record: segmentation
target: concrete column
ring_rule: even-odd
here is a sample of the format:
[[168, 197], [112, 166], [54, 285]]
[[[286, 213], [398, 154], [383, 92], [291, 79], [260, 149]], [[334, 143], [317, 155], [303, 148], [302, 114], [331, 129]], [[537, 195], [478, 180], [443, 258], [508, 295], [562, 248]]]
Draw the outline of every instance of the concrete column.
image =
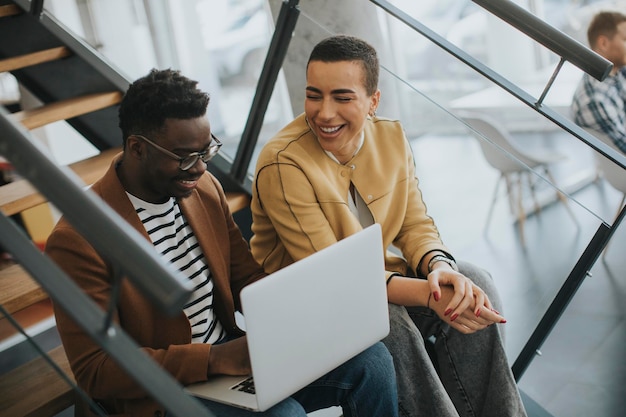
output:
[[[534, 40], [530, 38], [518, 30], [494, 15], [487, 13], [487, 25], [488, 63], [490, 67], [510, 80], [515, 83], [522, 83], [528, 80], [537, 70], [537, 56], [535, 52]], [[528, 10], [528, 0], [513, 0], [513, 2]]]
[[[289, 94], [294, 115], [302, 113], [305, 94], [305, 87], [306, 77], [305, 70], [307, 61], [313, 46], [326, 37], [336, 34], [346, 34], [360, 37], [376, 48], [381, 62], [392, 62], [387, 57], [389, 48], [380, 27], [377, 7], [368, 1], [358, 0], [300, 0], [299, 7], [301, 11], [283, 68]], [[379, 85], [381, 92], [381, 102], [379, 107], [378, 114], [387, 116], [398, 115], [393, 82], [381, 71], [381, 79]], [[282, 5], [283, 0], [268, 0], [275, 22]]]

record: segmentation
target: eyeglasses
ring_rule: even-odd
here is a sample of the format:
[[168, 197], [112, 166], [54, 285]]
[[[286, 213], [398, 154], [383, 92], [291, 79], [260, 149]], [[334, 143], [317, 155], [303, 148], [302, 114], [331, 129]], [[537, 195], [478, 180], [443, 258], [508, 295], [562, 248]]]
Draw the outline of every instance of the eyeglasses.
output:
[[209, 162], [218, 152], [222, 145], [218, 138], [211, 133], [211, 137], [212, 141], [209, 145], [208, 149], [202, 152], [194, 152], [182, 157], [158, 145], [154, 142], [146, 137], [138, 134], [131, 135], [144, 140], [155, 148], [171, 158], [176, 159], [179, 163], [179, 169], [183, 171], [189, 170], [191, 168], [200, 160], [205, 163]]

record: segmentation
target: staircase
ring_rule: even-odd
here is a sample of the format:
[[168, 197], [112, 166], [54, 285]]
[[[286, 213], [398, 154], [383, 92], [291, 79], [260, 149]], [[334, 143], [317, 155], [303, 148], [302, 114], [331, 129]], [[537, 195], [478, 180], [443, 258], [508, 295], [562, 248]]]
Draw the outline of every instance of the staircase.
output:
[[[91, 184], [105, 172], [113, 156], [120, 151], [121, 140], [117, 120], [117, 106], [130, 82], [88, 45], [74, 35], [48, 15], [33, 15], [28, 9], [31, 3], [24, 0], [0, 0], [0, 66], [0, 73], [10, 72], [22, 86], [43, 103], [40, 107], [16, 110], [9, 116], [29, 130], [64, 120], [99, 150], [99, 154], [68, 166], [87, 184]], [[75, 404], [75, 393], [65, 379], [58, 375], [42, 357], [8, 370], [0, 368], [0, 415], [8, 417], [17, 416], [53, 416]], [[42, 288], [19, 264], [7, 260], [0, 264], [0, 305], [25, 329], [54, 327], [51, 302]], [[27, 180], [17, 179], [0, 187], [0, 209], [5, 216], [23, 217], [27, 212], [48, 207], [45, 199]], [[8, 318], [3, 315], [0, 319], [0, 347], [20, 337]], [[57, 344], [48, 352], [51, 359], [73, 380], [62, 346]], [[249, 195], [238, 192], [227, 192], [231, 210], [235, 212], [249, 205]], [[9, 350], [0, 351], [0, 363], [10, 361], [7, 357]], [[10, 156], [6, 155], [7, 161], [0, 168], [10, 169]], [[42, 246], [46, 243], [32, 238], [34, 242]]]

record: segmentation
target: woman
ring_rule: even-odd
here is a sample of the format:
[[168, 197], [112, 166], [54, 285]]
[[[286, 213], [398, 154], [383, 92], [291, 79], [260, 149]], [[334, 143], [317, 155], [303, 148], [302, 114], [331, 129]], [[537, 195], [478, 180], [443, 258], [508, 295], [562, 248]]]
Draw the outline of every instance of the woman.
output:
[[[400, 413], [407, 416], [526, 416], [519, 394], [507, 361], [497, 323], [507, 322], [497, 311], [496, 291], [488, 274], [468, 263], [457, 263], [441, 240], [433, 219], [427, 214], [415, 173], [411, 149], [399, 122], [376, 117], [375, 112], [380, 100], [378, 85], [379, 64], [376, 51], [364, 41], [350, 36], [332, 36], [315, 46], [308, 61], [305, 112], [285, 127], [263, 148], [257, 163], [252, 205], [254, 235], [251, 242], [254, 257], [270, 273], [309, 255], [375, 222], [382, 226], [384, 247], [396, 247], [403, 256], [387, 251], [385, 258], [391, 330], [384, 342], [394, 357], [398, 382]], [[426, 345], [433, 336], [435, 360], [430, 359]]]

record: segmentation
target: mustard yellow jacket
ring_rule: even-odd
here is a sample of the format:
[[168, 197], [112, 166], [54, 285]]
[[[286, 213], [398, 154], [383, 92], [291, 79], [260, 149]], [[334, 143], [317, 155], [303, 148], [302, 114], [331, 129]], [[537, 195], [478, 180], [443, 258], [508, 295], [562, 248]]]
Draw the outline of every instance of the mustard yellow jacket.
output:
[[257, 162], [251, 207], [253, 218], [251, 246], [254, 258], [270, 273], [307, 256], [362, 229], [359, 222], [349, 209], [347, 200], [351, 181], [367, 205], [375, 222], [381, 224], [384, 247], [396, 246], [404, 256], [397, 256], [388, 250], [385, 257], [388, 276], [395, 272], [405, 275], [409, 271], [416, 272], [423, 255], [434, 250], [448, 251], [442, 242], [433, 219], [428, 215], [416, 177], [412, 152], [400, 122], [381, 118], [367, 119], [364, 132], [364, 142], [359, 152], [346, 165], [338, 164], [323, 151], [303, 114], [284, 128], [263, 147]]

